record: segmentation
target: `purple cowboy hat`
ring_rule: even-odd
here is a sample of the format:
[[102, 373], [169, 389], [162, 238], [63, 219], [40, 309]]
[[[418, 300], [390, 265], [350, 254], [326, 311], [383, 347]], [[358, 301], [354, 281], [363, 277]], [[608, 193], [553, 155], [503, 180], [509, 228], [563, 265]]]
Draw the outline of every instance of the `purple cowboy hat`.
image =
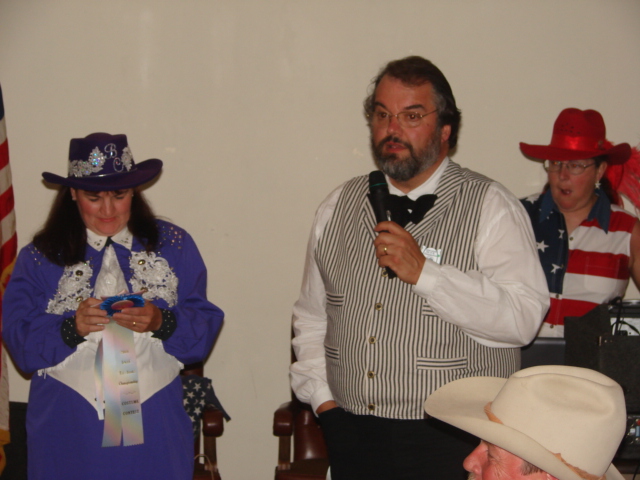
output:
[[63, 177], [47, 172], [42, 173], [43, 178], [48, 182], [82, 190], [95, 191], [108, 191], [128, 189], [147, 183], [158, 175], [162, 167], [162, 161], [158, 159], [150, 159], [136, 164], [129, 148], [126, 135], [122, 134], [113, 135], [105, 133], [93, 133], [83, 138], [75, 138], [70, 140], [68, 177]]

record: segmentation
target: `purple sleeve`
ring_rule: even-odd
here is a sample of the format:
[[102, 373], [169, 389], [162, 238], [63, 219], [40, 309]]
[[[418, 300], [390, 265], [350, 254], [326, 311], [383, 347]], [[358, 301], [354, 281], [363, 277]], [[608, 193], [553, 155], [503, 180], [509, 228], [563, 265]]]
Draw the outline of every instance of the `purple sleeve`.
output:
[[2, 305], [3, 337], [12, 356], [18, 367], [25, 373], [31, 373], [39, 369], [50, 367], [59, 363], [76, 350], [64, 343], [61, 333], [61, 326], [66, 316], [72, 316], [74, 312], [68, 312], [63, 315], [57, 315], [46, 313], [48, 299], [53, 296], [63, 269], [47, 261], [33, 246], [29, 245], [21, 250], [16, 262], [11, 278], [4, 295]]
[[189, 364], [206, 359], [220, 330], [224, 316], [222, 310], [207, 300], [207, 271], [201, 256], [191, 236], [184, 232], [180, 248], [170, 247], [171, 253], [163, 252], [178, 278], [178, 298], [177, 305], [168, 308], [176, 315], [177, 327], [172, 335], [167, 339], [163, 341], [165, 351], [172, 355], [185, 364]]

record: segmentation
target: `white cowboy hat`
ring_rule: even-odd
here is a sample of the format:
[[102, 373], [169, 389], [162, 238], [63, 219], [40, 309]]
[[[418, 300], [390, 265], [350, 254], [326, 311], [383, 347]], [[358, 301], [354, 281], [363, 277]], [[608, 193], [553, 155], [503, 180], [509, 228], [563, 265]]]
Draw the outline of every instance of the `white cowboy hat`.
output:
[[625, 480], [611, 462], [626, 431], [626, 411], [623, 392], [620, 386], [608, 377], [592, 370], [566, 366], [537, 366], [514, 373], [509, 379], [489, 377], [471, 377], [457, 380], [445, 385], [429, 396], [423, 407], [428, 414], [506, 450], [561, 480], [581, 480], [588, 479]]

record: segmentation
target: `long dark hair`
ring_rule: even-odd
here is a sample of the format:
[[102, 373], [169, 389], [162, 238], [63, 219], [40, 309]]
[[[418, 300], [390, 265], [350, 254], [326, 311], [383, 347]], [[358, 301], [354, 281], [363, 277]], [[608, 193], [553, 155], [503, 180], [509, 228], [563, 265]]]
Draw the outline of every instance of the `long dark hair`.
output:
[[[62, 186], [54, 200], [47, 219], [42, 229], [36, 233], [33, 239], [33, 243], [49, 261], [61, 266], [71, 266], [84, 260], [87, 240], [86, 227], [81, 217], [76, 203], [72, 198], [70, 188]], [[159, 234], [155, 215], [142, 193], [134, 189], [131, 206], [131, 213], [128, 225], [130, 232], [144, 245], [147, 252], [155, 250], [157, 246]]]

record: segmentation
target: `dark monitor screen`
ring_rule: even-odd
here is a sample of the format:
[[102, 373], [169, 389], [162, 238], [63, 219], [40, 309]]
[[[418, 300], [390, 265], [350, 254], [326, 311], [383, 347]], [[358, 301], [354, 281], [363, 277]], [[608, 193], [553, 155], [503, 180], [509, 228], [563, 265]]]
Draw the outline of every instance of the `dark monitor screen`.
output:
[[522, 348], [521, 353], [521, 368], [526, 368], [538, 365], [565, 365], [565, 339], [553, 337], [536, 337], [532, 343]]

